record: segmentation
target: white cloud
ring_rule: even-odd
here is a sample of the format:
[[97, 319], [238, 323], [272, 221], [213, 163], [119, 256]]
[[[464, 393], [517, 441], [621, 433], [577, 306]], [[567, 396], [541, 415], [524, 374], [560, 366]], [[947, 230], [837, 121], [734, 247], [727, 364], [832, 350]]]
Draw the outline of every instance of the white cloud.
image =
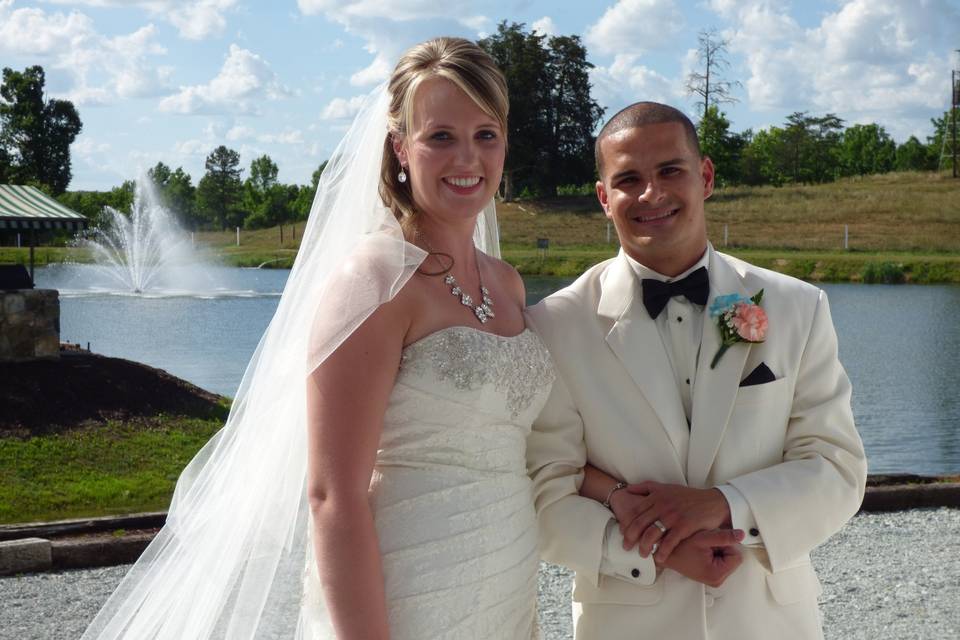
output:
[[[175, 166], [183, 164], [191, 164], [197, 158], [205, 158], [214, 148], [230, 140], [230, 133], [242, 125], [238, 124], [227, 131], [222, 119], [210, 120], [205, 123], [196, 137], [177, 141], [172, 146], [171, 166]], [[153, 151], [149, 154], [156, 155]]]
[[377, 54], [373, 61], [365, 68], [351, 75], [350, 80], [351, 85], [360, 87], [373, 85], [388, 78], [392, 70], [392, 63], [382, 54]]
[[202, 39], [210, 35], [216, 35], [223, 32], [226, 22], [223, 14], [235, 4], [237, 0], [202, 0], [198, 2], [187, 3], [171, 1], [163, 3], [165, 5], [162, 10], [167, 19], [178, 28], [181, 36], [190, 39]]
[[365, 40], [365, 49], [374, 57], [367, 66], [352, 73], [349, 82], [355, 86], [369, 86], [386, 79], [403, 51], [412, 45], [440, 34], [475, 37], [477, 32], [490, 28], [491, 22], [487, 17], [472, 12], [475, 4], [472, 0], [448, 0], [444, 3], [433, 0], [396, 0], [389, 2], [378, 0], [296, 0], [300, 11], [306, 15], [320, 15], [343, 26], [346, 31]]
[[342, 120], [352, 118], [359, 110], [364, 100], [365, 96], [355, 96], [349, 99], [339, 98], [334, 98], [324, 109], [321, 115], [321, 119], [328, 120]]
[[241, 124], [236, 124], [224, 133], [225, 140], [231, 142], [255, 140], [262, 144], [287, 145], [299, 145], [304, 143], [303, 132], [297, 129], [290, 129], [277, 133], [265, 133], [259, 134], [251, 127]]
[[674, 38], [684, 25], [684, 19], [674, 0], [620, 0], [605, 12], [597, 22], [587, 28], [584, 41], [592, 53], [598, 53], [602, 55], [635, 55], [674, 43]]
[[678, 32], [683, 28], [684, 19], [674, 0], [619, 0], [608, 8], [597, 22], [587, 28], [584, 41], [592, 55], [612, 56], [612, 62], [607, 65], [598, 64], [590, 73], [595, 99], [607, 109], [605, 116], [609, 117], [627, 105], [640, 100], [674, 103], [683, 97], [682, 86], [642, 63], [642, 54], [674, 43]]
[[162, 19], [176, 27], [182, 37], [195, 40], [222, 34], [226, 24], [225, 13], [237, 5], [237, 0], [47, 0], [47, 3], [65, 5], [79, 5], [103, 8], [122, 8], [137, 7], [145, 11], [152, 17]]
[[23, 55], [52, 56], [60, 51], [90, 44], [99, 38], [92, 21], [88, 16], [74, 12], [67, 15], [59, 13], [49, 15], [39, 8], [21, 8], [10, 11], [13, 1], [9, 0], [0, 4], [0, 50]]
[[226, 140], [231, 141], [241, 140], [250, 138], [255, 135], [255, 131], [251, 128], [247, 126], [238, 124], [228, 130], [225, 136]]
[[531, 26], [531, 30], [540, 34], [548, 36], [553, 36], [557, 34], [557, 29], [553, 19], [549, 16], [545, 16], [533, 22]]
[[439, 3], [434, 0], [395, 0], [391, 2], [380, 0], [296, 0], [301, 12], [308, 15], [325, 14], [338, 20], [362, 19], [371, 18], [379, 19], [384, 18], [402, 22], [444, 17], [454, 12], [467, 17], [462, 19], [472, 20], [476, 18], [475, 14], [471, 15], [469, 10], [475, 3], [470, 1], [460, 0], [444, 3]]
[[598, 66], [590, 71], [590, 80], [594, 87], [594, 95], [600, 104], [608, 107], [604, 117], [608, 118], [627, 105], [637, 101], [654, 101], [673, 104], [683, 95], [681, 87], [675, 82], [647, 67], [640, 64], [637, 56], [629, 55], [618, 55], [609, 67]]
[[185, 114], [234, 112], [258, 114], [258, 102], [264, 100], [275, 100], [291, 95], [291, 90], [282, 85], [268, 63], [255, 53], [232, 44], [220, 72], [207, 84], [182, 87], [179, 93], [162, 99], [159, 106], [162, 111]]
[[874, 120], [887, 127], [897, 139], [929, 130], [930, 114], [948, 108], [950, 63], [947, 54], [960, 27], [960, 9], [948, 0], [929, 0], [909, 4], [894, 0], [848, 0], [823, 17], [817, 27], [804, 29], [778, 4], [763, 0], [735, 4], [726, 0], [711, 0], [711, 7], [738, 26], [731, 36], [731, 52], [743, 56], [748, 74], [745, 84], [752, 108], [785, 111], [809, 110], [818, 113], [833, 112], [853, 122]]
[[131, 34], [110, 39], [107, 44], [108, 55], [104, 57], [102, 64], [113, 79], [112, 83], [117, 95], [122, 98], [139, 97], [157, 95], [161, 89], [168, 86], [174, 69], [168, 65], [153, 66], [146, 59], [147, 55], [162, 55], [166, 53], [166, 49], [153, 41], [157, 35], [154, 25], [148, 25]]
[[48, 69], [48, 77], [57, 74], [71, 81], [66, 86], [47, 86], [51, 93], [69, 98], [79, 105], [109, 104], [117, 99], [158, 95], [167, 89], [171, 72], [170, 66], [156, 64], [151, 58], [166, 55], [166, 49], [157, 42], [157, 30], [152, 24], [125, 35], [107, 37], [100, 34], [89, 17], [80, 13], [49, 13], [37, 8], [20, 8], [12, 10], [13, 2], [0, 2], [0, 53], [33, 58]]
[[174, 151], [179, 154], [186, 156], [195, 156], [208, 154], [212, 149], [208, 141], [193, 139], [182, 141], [174, 143]]
[[96, 139], [88, 135], [81, 134], [71, 146], [71, 152], [83, 157], [88, 157], [97, 154], [106, 153], [111, 150], [111, 144], [96, 141]]
[[484, 37], [479, 35], [479, 34], [487, 32], [491, 27], [493, 23], [491, 19], [486, 16], [480, 15], [475, 15], [471, 16], [466, 16], [459, 19], [459, 23], [477, 32], [478, 37]]
[[298, 130], [288, 130], [283, 132], [274, 134], [262, 134], [257, 136], [257, 141], [263, 144], [272, 144], [295, 145], [303, 144], [304, 142], [302, 131]]

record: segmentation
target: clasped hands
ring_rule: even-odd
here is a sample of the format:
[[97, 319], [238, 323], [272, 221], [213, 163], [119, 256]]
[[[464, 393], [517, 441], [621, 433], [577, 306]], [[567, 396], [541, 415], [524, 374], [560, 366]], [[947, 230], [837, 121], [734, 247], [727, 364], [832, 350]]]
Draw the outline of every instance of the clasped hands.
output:
[[651, 482], [629, 485], [610, 496], [610, 504], [624, 538], [623, 547], [628, 550], [639, 544], [639, 553], [645, 558], [655, 549], [654, 560], [658, 567], [669, 568], [692, 579], [712, 587], [717, 587], [742, 564], [742, 554], [738, 544], [744, 537], [744, 531], [731, 529], [730, 510], [724, 495], [717, 489], [698, 489], [680, 485]]

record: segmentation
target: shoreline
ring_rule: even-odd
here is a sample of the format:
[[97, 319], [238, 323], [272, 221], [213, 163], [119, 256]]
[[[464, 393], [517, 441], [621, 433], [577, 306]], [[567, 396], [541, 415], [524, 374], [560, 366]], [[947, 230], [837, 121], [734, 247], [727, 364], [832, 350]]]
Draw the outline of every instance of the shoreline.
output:
[[[0, 575], [6, 575], [114, 566], [134, 562], [146, 548], [166, 521], [166, 511], [55, 521], [0, 525]], [[942, 507], [960, 509], [960, 475], [942, 476], [887, 475], [871, 477], [859, 513], [883, 513]]]
[[[872, 250], [819, 250], [733, 246], [716, 246], [718, 250], [762, 267], [814, 283], [918, 284], [960, 284], [960, 254], [953, 252], [876, 251]], [[554, 247], [540, 256], [535, 249], [506, 242], [501, 256], [524, 276], [575, 277], [593, 265], [616, 255], [617, 246]], [[290, 248], [218, 251], [208, 247], [214, 262], [226, 267], [277, 269], [291, 269], [297, 250]], [[40, 247], [35, 252], [36, 267], [64, 264], [92, 264], [92, 259], [79, 250], [60, 247]], [[26, 248], [0, 247], [0, 263], [29, 264], [29, 254]]]

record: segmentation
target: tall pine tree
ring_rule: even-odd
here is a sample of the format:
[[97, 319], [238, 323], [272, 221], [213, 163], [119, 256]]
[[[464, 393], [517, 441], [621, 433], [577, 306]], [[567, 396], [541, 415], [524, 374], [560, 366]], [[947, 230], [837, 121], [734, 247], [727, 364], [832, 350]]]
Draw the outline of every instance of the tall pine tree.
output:
[[242, 195], [240, 157], [238, 152], [221, 145], [216, 148], [206, 159], [205, 164], [206, 173], [197, 185], [197, 203], [202, 215], [224, 230], [231, 226], [238, 226], [243, 223], [239, 210]]

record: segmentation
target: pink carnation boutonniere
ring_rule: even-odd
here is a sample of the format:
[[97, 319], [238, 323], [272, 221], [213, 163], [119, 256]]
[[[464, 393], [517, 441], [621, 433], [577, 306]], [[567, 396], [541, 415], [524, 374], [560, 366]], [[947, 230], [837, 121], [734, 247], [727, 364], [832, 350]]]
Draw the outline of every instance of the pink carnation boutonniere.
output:
[[715, 368], [721, 357], [730, 347], [739, 342], [754, 343], [764, 342], [768, 323], [766, 313], [759, 305], [763, 296], [763, 289], [749, 299], [739, 294], [731, 294], [717, 297], [709, 307], [710, 318], [715, 318], [721, 335], [721, 345], [710, 365], [711, 369]]

